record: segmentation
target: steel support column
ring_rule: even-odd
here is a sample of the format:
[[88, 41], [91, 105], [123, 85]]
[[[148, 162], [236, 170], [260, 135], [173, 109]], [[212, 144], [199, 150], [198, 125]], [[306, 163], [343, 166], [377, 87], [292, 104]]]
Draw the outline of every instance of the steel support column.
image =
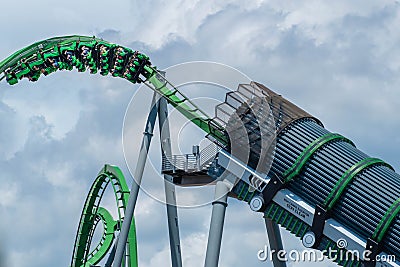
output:
[[[178, 215], [176, 203], [175, 185], [173, 184], [172, 177], [168, 175], [164, 175], [164, 181], [166, 202], [168, 225], [171, 257], [172, 267], [182, 267], [181, 250], [180, 245], [180, 241], [178, 221]], [[161, 148], [161, 153], [166, 156], [170, 158], [172, 154], [168, 116], [167, 102], [163, 97], [159, 101], [158, 114]]]
[[125, 257], [125, 249], [130, 227], [134, 212], [137, 200], [141, 182], [143, 175], [144, 170], [151, 141], [153, 134], [154, 126], [156, 118], [157, 118], [158, 106], [160, 96], [156, 93], [154, 93], [152, 101], [143, 136], [141, 147], [135, 171], [134, 178], [132, 185], [128, 202], [125, 213], [124, 221], [123, 221], [117, 244], [114, 261], [112, 267], [121, 267], [122, 262]]
[[278, 251], [279, 251], [283, 250], [283, 246], [280, 232], [279, 225], [270, 219], [269, 218], [265, 218], [265, 222], [269, 241], [270, 249], [276, 252], [272, 254], [273, 267], [286, 267], [286, 263], [278, 259]]
[[205, 263], [205, 267], [217, 267], [218, 265], [222, 237], [225, 215], [227, 204], [227, 195], [230, 190], [230, 186], [226, 182], [222, 181], [217, 181], [215, 189], [215, 199], [212, 204], [213, 206], [210, 227], [206, 255]]

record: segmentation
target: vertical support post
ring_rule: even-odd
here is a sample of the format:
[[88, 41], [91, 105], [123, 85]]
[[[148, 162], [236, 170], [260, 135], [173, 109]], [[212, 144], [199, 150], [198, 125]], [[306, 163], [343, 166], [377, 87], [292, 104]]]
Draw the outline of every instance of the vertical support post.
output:
[[144, 132], [140, 151], [136, 168], [129, 198], [125, 213], [124, 221], [123, 221], [117, 244], [114, 261], [112, 267], [121, 267], [122, 262], [125, 257], [125, 249], [130, 227], [134, 212], [137, 200], [141, 182], [143, 175], [145, 165], [153, 133], [155, 121], [157, 117], [158, 105], [159, 100], [160, 96], [156, 93], [154, 93], [151, 105]]
[[106, 264], [105, 262], [104, 267], [111, 267], [115, 257], [116, 247], [116, 246], [118, 242], [118, 236], [111, 250], [109, 257], [107, 259]]
[[205, 263], [205, 267], [217, 267], [218, 265], [222, 237], [225, 215], [227, 204], [227, 195], [230, 190], [229, 184], [223, 181], [217, 181], [215, 189], [215, 199], [212, 204], [213, 206], [210, 227], [206, 255]]
[[284, 261], [280, 261], [278, 257], [278, 251], [279, 251], [283, 250], [283, 246], [280, 232], [279, 225], [272, 220], [268, 218], [265, 218], [265, 222], [267, 230], [268, 237], [271, 250], [271, 251], [274, 250], [275, 252], [272, 256], [273, 266], [276, 267], [286, 267], [286, 263]]
[[[180, 245], [180, 241], [178, 219], [178, 214], [177, 210], [176, 201], [175, 187], [173, 183], [173, 178], [168, 175], [164, 175], [164, 181], [166, 201], [167, 215], [169, 235], [170, 245], [171, 259], [172, 267], [182, 267], [181, 250]], [[161, 147], [161, 151], [167, 158], [171, 158], [172, 153], [170, 137], [170, 133], [168, 117], [167, 101], [163, 97], [159, 101], [158, 113]]]
[[197, 145], [196, 145], [192, 147], [192, 152], [195, 157], [196, 160], [195, 167], [196, 170], [199, 171], [201, 170], [200, 153], [200, 147]]

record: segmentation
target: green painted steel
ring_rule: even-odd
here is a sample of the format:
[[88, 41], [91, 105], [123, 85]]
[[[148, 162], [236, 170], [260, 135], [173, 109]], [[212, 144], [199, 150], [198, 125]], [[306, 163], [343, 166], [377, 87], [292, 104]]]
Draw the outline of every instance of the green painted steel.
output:
[[117, 224], [118, 222], [114, 220], [111, 214], [103, 207], [99, 207], [96, 214], [96, 220], [99, 221], [101, 220], [103, 224], [103, 232], [102, 237], [97, 246], [92, 251], [88, 256], [87, 263], [86, 261], [85, 266], [91, 266], [95, 265], [101, 261], [107, 253], [112, 246], [115, 238], [114, 234], [116, 230]]
[[373, 234], [372, 239], [380, 243], [384, 237], [392, 223], [396, 217], [400, 212], [400, 198], [398, 198], [390, 207], [385, 214], [379, 223]]
[[[229, 143], [223, 127], [221, 126], [213, 120], [204, 112], [176, 88], [158, 75], [153, 75], [149, 78], [149, 82], [155, 87], [152, 89], [164, 96], [167, 100], [169, 104], [176, 108], [179, 112], [205, 132], [212, 135], [214, 137], [220, 142], [225, 145]], [[171, 89], [167, 88], [169, 84], [173, 88]]]
[[390, 165], [383, 161], [379, 159], [375, 158], [367, 158], [362, 160], [355, 164], [347, 170], [337, 182], [332, 190], [324, 202], [323, 205], [327, 210], [331, 210], [335, 204], [340, 198], [349, 183], [359, 174], [363, 171], [373, 166], [380, 165], [385, 166], [393, 170], [394, 170]]
[[46, 76], [58, 70], [71, 70], [75, 67], [80, 73], [88, 70], [93, 74], [98, 72], [102, 75], [106, 75], [110, 74], [114, 77], [118, 77], [123, 78], [133, 83], [138, 83], [145, 82], [148, 87], [157, 92], [167, 99], [170, 104], [201, 129], [212, 136], [224, 145], [228, 145], [228, 140], [223, 127], [213, 120], [189, 99], [159, 74], [156, 67], [153, 67], [147, 56], [137, 51], [93, 37], [73, 35], [73, 36], [56, 37], [35, 43], [14, 53], [0, 63], [0, 73], [4, 74], [0, 79], [1, 80], [5, 78], [10, 85], [14, 85], [21, 79], [26, 78], [33, 82], [37, 81], [42, 74]]
[[332, 133], [328, 133], [315, 140], [305, 148], [301, 154], [297, 158], [293, 165], [283, 173], [284, 182], [289, 182], [293, 180], [297, 175], [299, 175], [302, 170], [308, 161], [314, 154], [317, 151], [327, 144], [334, 141], [343, 141], [355, 146], [352, 141], [344, 137], [339, 134]]
[[[151, 63], [146, 55], [122, 46], [94, 37], [73, 35], [52, 38], [34, 43], [14, 53], [0, 63], [0, 71], [3, 75], [0, 80], [5, 79], [11, 86], [25, 78], [33, 82], [37, 81], [42, 75], [46, 76], [57, 71], [77, 69], [79, 73], [89, 70], [91, 74], [99, 73], [104, 76], [109, 74], [114, 77], [124, 78], [132, 83], [143, 83], [156, 92], [165, 97], [168, 102], [189, 120], [223, 145], [228, 145], [228, 139], [224, 128], [212, 119], [189, 99], [163, 77]], [[71, 267], [78, 267], [94, 265], [104, 257], [114, 241], [114, 235], [110, 233], [117, 226], [112, 222], [106, 211], [99, 206], [106, 187], [110, 182], [113, 188], [118, 208], [118, 222], [123, 221], [125, 208], [128, 200], [129, 191], [121, 171], [116, 167], [106, 165], [99, 174], [91, 188], [83, 209], [75, 242], [71, 263]], [[132, 220], [128, 241], [127, 252], [130, 258], [129, 267], [137, 266], [137, 251], [136, 236], [134, 220]], [[105, 229], [101, 241], [94, 250], [90, 252], [91, 241], [96, 226], [101, 220]]]
[[[92, 186], [85, 202], [77, 232], [71, 263], [71, 267], [89, 267], [96, 264], [103, 259], [112, 246], [115, 237], [114, 233], [118, 230], [117, 226], [122, 223], [129, 196], [129, 190], [124, 177], [121, 171], [117, 166], [106, 165], [99, 173]], [[108, 185], [112, 186], [115, 198], [117, 204], [118, 220], [115, 222], [111, 215], [103, 208], [99, 206], [103, 195]], [[135, 267], [138, 265], [137, 258], [137, 247], [136, 238], [135, 221], [132, 219], [127, 245], [128, 267]], [[89, 251], [94, 231], [99, 221], [103, 221], [103, 235], [98, 245], [90, 253]]]

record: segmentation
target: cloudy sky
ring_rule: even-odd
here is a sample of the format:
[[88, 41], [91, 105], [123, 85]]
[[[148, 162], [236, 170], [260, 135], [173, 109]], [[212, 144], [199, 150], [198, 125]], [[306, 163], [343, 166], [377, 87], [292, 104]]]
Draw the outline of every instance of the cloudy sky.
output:
[[[0, 58], [5, 58], [15, 51], [36, 41], [55, 36], [75, 34], [93, 35], [142, 51], [150, 56], [154, 65], [162, 69], [179, 63], [198, 60], [219, 62], [233, 67], [288, 98], [322, 120], [329, 130], [341, 133], [354, 141], [361, 150], [387, 161], [397, 170], [400, 166], [396, 157], [400, 143], [400, 120], [396, 111], [400, 104], [400, 33], [400, 7], [397, 1], [302, 1], [130, 1], [69, 1], [65, 2], [42, 0], [38, 1], [7, 1], [2, 4]], [[91, 183], [104, 163], [119, 165], [131, 184], [132, 180], [124, 156], [122, 142], [122, 128], [125, 112], [132, 97], [139, 87], [120, 79], [74, 72], [58, 72], [34, 83], [23, 81], [13, 87], [0, 83], [0, 235], [1, 267], [44, 267], [69, 265], [77, 226], [82, 206]], [[267, 241], [262, 218], [250, 211], [246, 204], [230, 199], [220, 260], [221, 266], [272, 266], [257, 260], [257, 252]], [[143, 193], [139, 197], [136, 213], [140, 266], [168, 266], [169, 252], [165, 210], [163, 205], [153, 197]], [[203, 266], [211, 210], [210, 204], [197, 208], [180, 209], [180, 219], [184, 266]], [[133, 164], [151, 99], [151, 92], [143, 87], [135, 96], [134, 119], [129, 121], [132, 157], [127, 160]], [[144, 185], [156, 193], [162, 191], [162, 181], [157, 173], [159, 169], [159, 144], [154, 142], [151, 152], [151, 163], [146, 170]], [[203, 188], [198, 192], [178, 190], [187, 201], [211, 200], [213, 188]], [[190, 145], [201, 140], [201, 132], [190, 126], [184, 131], [195, 138], [178, 140], [183, 152], [190, 153]], [[300, 248], [299, 242], [284, 231], [284, 243], [287, 249]], [[113, 209], [112, 199], [106, 197], [104, 206]], [[328, 260], [323, 266], [334, 266]], [[179, 127], [173, 126], [175, 132]]]

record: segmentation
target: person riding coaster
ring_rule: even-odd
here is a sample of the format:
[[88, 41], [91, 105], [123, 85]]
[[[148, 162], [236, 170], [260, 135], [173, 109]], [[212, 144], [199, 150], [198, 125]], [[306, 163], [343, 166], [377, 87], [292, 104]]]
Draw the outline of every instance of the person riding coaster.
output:
[[98, 49], [99, 53], [99, 58], [98, 62], [100, 70], [100, 74], [104, 76], [108, 74], [109, 72], [109, 56], [110, 48], [103, 44], [101, 44]]
[[93, 53], [92, 49], [91, 48], [84, 45], [81, 48], [81, 53], [80, 53], [83, 64], [89, 67], [91, 75], [97, 73], [97, 69], [98, 69], [95, 58], [96, 57], [96, 53]]
[[11, 67], [10, 67], [6, 69], [5, 72], [6, 81], [11, 85], [13, 85], [17, 83], [18, 83], [18, 79], [13, 71], [11, 71]]
[[8, 66], [7, 70], [4, 70], [4, 76], [10, 84], [15, 84], [21, 79], [26, 78], [31, 81], [37, 81], [42, 74], [47, 75], [58, 70], [71, 70], [75, 67], [79, 72], [83, 72], [89, 69], [91, 73], [97, 73], [100, 69], [100, 74], [104, 76], [111, 72], [112, 76], [125, 78], [133, 83], [140, 82], [138, 79], [138, 71], [143, 72], [144, 76], [149, 73], [140, 67], [144, 61], [146, 65], [150, 64], [147, 57], [136, 51], [96, 39], [97, 40], [81, 41], [83, 40], [73, 41], [68, 40], [54, 44], [43, 44], [35, 51], [25, 54], [20, 54], [21, 58], [12, 65]]

